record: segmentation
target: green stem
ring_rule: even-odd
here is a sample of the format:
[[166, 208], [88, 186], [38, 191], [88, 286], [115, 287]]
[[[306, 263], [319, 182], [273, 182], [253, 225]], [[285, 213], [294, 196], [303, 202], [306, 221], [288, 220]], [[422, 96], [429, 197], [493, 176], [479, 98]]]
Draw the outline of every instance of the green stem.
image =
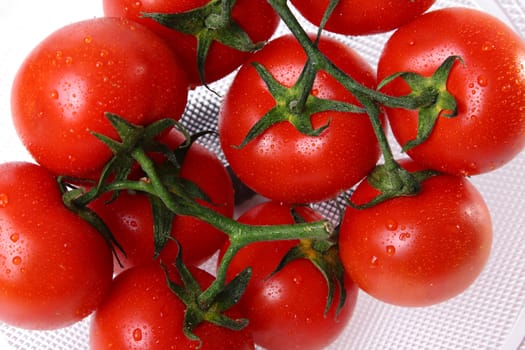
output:
[[221, 290], [225, 284], [227, 267], [236, 252], [245, 245], [255, 242], [265, 241], [305, 239], [327, 239], [333, 232], [333, 228], [329, 221], [323, 220], [315, 222], [290, 225], [249, 225], [238, 222], [192, 200], [188, 200], [182, 197], [174, 195], [164, 185], [156, 170], [155, 164], [140, 147], [133, 150], [132, 155], [142, 168], [150, 180], [147, 191], [158, 196], [168, 208], [176, 214], [196, 217], [215, 227], [229, 236], [230, 245], [224, 258], [219, 266], [216, 280], [199, 298], [202, 305], [208, 305]]

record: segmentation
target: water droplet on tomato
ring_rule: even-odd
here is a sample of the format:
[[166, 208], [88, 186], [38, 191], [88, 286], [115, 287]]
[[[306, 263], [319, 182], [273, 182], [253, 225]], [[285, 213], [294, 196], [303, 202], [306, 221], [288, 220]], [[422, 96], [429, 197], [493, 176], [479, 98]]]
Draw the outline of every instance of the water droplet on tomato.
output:
[[0, 208], [4, 208], [7, 207], [9, 200], [8, 201], [8, 196], [4, 193], [0, 193]]
[[52, 90], [50, 94], [50, 96], [52, 99], [56, 99], [55, 100], [59, 98], [59, 94], [57, 90]]
[[411, 236], [409, 232], [403, 232], [399, 235], [399, 239], [402, 241], [405, 241], [411, 237], [409, 236]]
[[10, 235], [10, 240], [14, 243], [16, 243], [19, 239], [20, 238], [18, 233], [14, 233]]
[[480, 75], [479, 77], [478, 75], [477, 81], [479, 85], [480, 86], [484, 87], [488, 85], [488, 81], [486, 77], [482, 75]]
[[492, 42], [486, 41], [482, 44], [481, 50], [486, 52], [491, 51], [496, 48], [495, 47], [495, 46]]
[[143, 335], [142, 334], [142, 330], [139, 328], [137, 328], [133, 330], [132, 334], [133, 340], [137, 342], [142, 340]]
[[396, 250], [394, 246], [393, 245], [389, 245], [387, 246], [386, 247], [386, 251], [387, 255], [391, 256], [395, 254]]
[[398, 223], [393, 219], [388, 219], [385, 226], [388, 230], [393, 231], [397, 229], [398, 227]]
[[84, 43], [87, 44], [91, 44], [93, 42], [93, 38], [91, 36], [88, 36], [84, 37]]
[[373, 267], [377, 267], [378, 265], [378, 257], [374, 255], [370, 259], [370, 266]]
[[22, 261], [22, 258], [19, 256], [15, 256], [14, 258], [13, 256], [12, 263], [15, 265], [20, 265]]
[[70, 56], [67, 56], [65, 59], [65, 63], [68, 64], [72, 64], [73, 60], [74, 59]]

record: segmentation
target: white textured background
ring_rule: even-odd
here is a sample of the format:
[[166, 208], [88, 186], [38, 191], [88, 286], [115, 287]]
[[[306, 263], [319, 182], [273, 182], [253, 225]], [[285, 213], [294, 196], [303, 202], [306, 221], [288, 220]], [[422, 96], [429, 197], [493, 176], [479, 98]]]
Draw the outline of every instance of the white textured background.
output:
[[[493, 251], [488, 266], [473, 286], [460, 296], [450, 301], [429, 308], [404, 308], [389, 306], [374, 300], [363, 293], [360, 294], [354, 316], [344, 334], [330, 349], [375, 350], [384, 349], [421, 350], [425, 349], [476, 350], [525, 350], [525, 200], [525, 182], [522, 177], [525, 170], [525, 152], [509, 165], [492, 173], [471, 179], [485, 197], [493, 216], [495, 231]], [[70, 22], [98, 16], [102, 13], [100, 0], [24, 0], [17, 1], [1, 0], [0, 5], [0, 161], [30, 159], [19, 142], [11, 123], [9, 100], [11, 82], [18, 66], [27, 53], [42, 39], [52, 31]], [[43, 350], [88, 350], [88, 319], [81, 323], [72, 327], [52, 332], [32, 332], [15, 329], [0, 323], [0, 349]], [[523, 0], [456, 0], [437, 0], [436, 8], [457, 5], [481, 8], [507, 22], [512, 28], [525, 37], [525, 4]], [[184, 118], [189, 128], [198, 130], [215, 125], [215, 114], [221, 100], [201, 89], [191, 93], [191, 103]], [[349, 44], [358, 50], [374, 65], [386, 35], [352, 39]], [[215, 90], [224, 91], [229, 79], [214, 84]], [[217, 149], [216, 140], [211, 138], [207, 140], [209, 148]], [[194, 115], [199, 115], [199, 122], [191, 122]], [[322, 208], [329, 213], [333, 209], [327, 206]]]

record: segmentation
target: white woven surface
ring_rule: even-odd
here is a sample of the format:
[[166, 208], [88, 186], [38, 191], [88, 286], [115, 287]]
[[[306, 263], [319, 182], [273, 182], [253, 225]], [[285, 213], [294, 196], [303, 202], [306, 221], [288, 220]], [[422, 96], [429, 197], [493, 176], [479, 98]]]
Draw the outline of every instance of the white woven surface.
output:
[[[525, 168], [525, 152], [509, 165], [492, 173], [471, 179], [485, 197], [493, 215], [495, 231], [494, 247], [488, 266], [474, 285], [459, 297], [439, 305], [427, 308], [402, 308], [385, 305], [361, 293], [354, 316], [343, 336], [331, 346], [332, 350], [362, 349], [373, 350], [393, 349], [418, 350], [424, 349], [477, 350], [525, 350], [525, 215], [525, 183], [522, 179]], [[53, 30], [71, 22], [101, 15], [101, 1], [29, 0], [16, 2], [3, 0], [0, 5], [0, 161], [30, 159], [17, 138], [11, 123], [9, 102], [10, 84], [18, 66], [29, 50]], [[32, 332], [19, 330], [0, 323], [0, 349], [41, 350], [79, 350], [88, 349], [88, 318], [82, 323], [62, 330], [50, 332]], [[458, 5], [481, 8], [507, 22], [525, 38], [525, 3], [521, 0], [503, 0], [499, 1], [483, 0], [438, 0], [435, 8]], [[191, 104], [184, 119], [190, 129], [202, 130], [204, 125], [214, 126], [219, 99], [203, 90], [191, 92]], [[385, 36], [353, 39], [349, 44], [357, 49], [374, 64]], [[216, 90], [223, 91], [227, 85], [228, 79], [213, 85]], [[216, 140], [211, 138], [207, 140], [211, 149], [217, 150]], [[323, 205], [323, 209], [330, 215], [332, 208]], [[193, 121], [195, 115], [199, 115], [199, 122]]]

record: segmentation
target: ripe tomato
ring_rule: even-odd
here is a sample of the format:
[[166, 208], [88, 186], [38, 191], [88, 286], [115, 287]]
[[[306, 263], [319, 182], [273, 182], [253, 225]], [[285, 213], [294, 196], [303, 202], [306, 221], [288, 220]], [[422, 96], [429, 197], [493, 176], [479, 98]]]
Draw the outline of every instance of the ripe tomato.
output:
[[[268, 278], [284, 256], [298, 241], [293, 241], [277, 241], [252, 243], [242, 248], [236, 255], [231, 263], [227, 274], [230, 279], [249, 266], [252, 268], [252, 275], [247, 288], [239, 303], [244, 313], [250, 321], [249, 326], [256, 344], [268, 350], [283, 349], [321, 349], [333, 342], [341, 333], [350, 320], [357, 298], [357, 287], [350, 280], [346, 278], [347, 301], [339, 315], [335, 315], [336, 304], [325, 316], [324, 311], [327, 300], [327, 283], [318, 269], [309, 260], [301, 259], [290, 262], [280, 271]], [[273, 202], [263, 202], [244, 213], [238, 220], [244, 223], [254, 225], [293, 224], [294, 220], [290, 212], [291, 206]], [[297, 211], [307, 222], [319, 220], [323, 218], [318, 212], [306, 207], [296, 207]], [[337, 287], [334, 299], [334, 304], [339, 301], [339, 290]]]
[[[435, 3], [435, 0], [418, 0], [414, 1], [398, 0], [370, 0], [366, 1], [352, 0], [341, 0], [335, 8], [325, 27], [326, 30], [340, 34], [351, 35], [365, 35], [386, 32], [394, 29], [412, 20], [423, 13]], [[328, 0], [291, 0], [291, 2], [306, 19], [318, 27], [330, 1]]]
[[[119, 272], [124, 269], [150, 261], [153, 257], [154, 250], [153, 237], [153, 218], [150, 205], [146, 194], [122, 192], [118, 198], [107, 205], [103, 197], [90, 204], [105, 222], [114, 236], [127, 254], [119, 258], [124, 267], [115, 264], [115, 270]], [[195, 183], [209, 198], [211, 202], [199, 200], [201, 204], [205, 205], [226, 216], [233, 217], [234, 192], [232, 183], [228, 173], [223, 165], [216, 155], [200, 144], [193, 143], [183, 162], [180, 176]], [[202, 263], [220, 248], [226, 239], [226, 235], [205, 222], [189, 216], [176, 216], [173, 222], [172, 231], [172, 236], [177, 239], [183, 249], [183, 258], [188, 263], [196, 265]], [[184, 141], [181, 133], [173, 129], [163, 137], [163, 142], [173, 150]], [[173, 261], [178, 251], [176, 243], [170, 240], [164, 248], [160, 256], [163, 261]]]
[[113, 268], [111, 250], [101, 235], [91, 226], [64, 206], [56, 181], [52, 174], [38, 165], [22, 162], [0, 164], [0, 320], [15, 326], [30, 329], [54, 329], [67, 326], [87, 316], [98, 306], [111, 284]]
[[[460, 55], [465, 63], [456, 62], [452, 69], [447, 82], [447, 89], [456, 98], [459, 113], [453, 118], [439, 117], [432, 133], [426, 141], [408, 151], [409, 156], [427, 167], [452, 174], [474, 175], [493, 170], [507, 163], [525, 147], [525, 85], [523, 59], [525, 55], [525, 42], [507, 26], [492, 16], [477, 10], [462, 8], [449, 8], [427, 13], [396, 31], [386, 43], [378, 64], [378, 80], [400, 71], [412, 71], [429, 77], [447, 57], [453, 55]], [[416, 137], [418, 115], [416, 111], [400, 109], [388, 109], [387, 113], [395, 138], [403, 145]], [[409, 93], [408, 85], [399, 78], [382, 90], [395, 96]]]
[[[210, 0], [188, 0], [182, 1], [160, 0], [143, 1], [129, 0], [103, 0], [104, 12], [106, 16], [120, 16], [135, 20], [147, 26], [167, 41], [184, 63], [191, 85], [196, 86], [202, 85], [197, 68], [197, 41], [194, 36], [175, 31], [156, 22], [152, 19], [141, 17], [141, 12], [170, 14], [187, 12], [208, 4]], [[232, 18], [248, 35], [254, 43], [265, 41], [269, 39], [275, 31], [279, 22], [279, 17], [268, 3], [264, 0], [236, 0], [232, 12]], [[239, 51], [214, 41], [210, 47], [206, 61], [204, 72], [206, 82], [210, 83], [220, 79], [235, 70], [249, 57], [248, 53]]]
[[[331, 123], [319, 136], [307, 136], [299, 132], [291, 123], [285, 122], [274, 124], [242, 148], [234, 147], [240, 145], [253, 125], [277, 104], [251, 62], [257, 62], [265, 66], [278, 82], [289, 87], [296, 82], [306, 62], [306, 55], [297, 40], [292, 35], [285, 35], [272, 41], [259, 51], [240, 69], [224, 99], [219, 116], [219, 130], [221, 147], [232, 169], [242, 182], [259, 194], [276, 201], [303, 203], [330, 199], [352, 186], [366, 175], [375, 165], [379, 157], [379, 148], [368, 116], [363, 114], [327, 111], [313, 114], [311, 118], [314, 130]], [[370, 66], [354, 51], [333, 39], [322, 38], [318, 47], [342, 69], [358, 81], [373, 88], [375, 84], [375, 76]], [[318, 98], [330, 99], [357, 104], [356, 98], [332, 77], [322, 71], [317, 74], [312, 91]]]
[[102, 167], [111, 155], [110, 149], [90, 133], [94, 131], [113, 137], [118, 136], [103, 113], [110, 112], [118, 115], [135, 124], [148, 124], [157, 119], [167, 117], [178, 119], [184, 110], [187, 99], [188, 85], [184, 72], [169, 47], [153, 33], [141, 25], [127, 20], [112, 18], [96, 18], [71, 24], [57, 30], [41, 42], [23, 62], [15, 78], [12, 89], [12, 110], [15, 127], [22, 141], [37, 162], [56, 173], [82, 177], [94, 173]]
[[[341, 260], [352, 279], [360, 288], [374, 297], [388, 303], [407, 306], [423, 306], [438, 303], [459, 294], [472, 284], [482, 270], [490, 253], [492, 238], [492, 225], [489, 211], [481, 195], [466, 178], [450, 175], [437, 175], [424, 180], [420, 194], [409, 197], [398, 197], [379, 204], [370, 208], [361, 210], [348, 207], [342, 222], [339, 239]], [[379, 193], [366, 181], [362, 181], [350, 199], [356, 204], [365, 204]], [[409, 170], [421, 170], [420, 166], [412, 162], [403, 164]]]
[[[164, 271], [158, 263], [154, 262], [128, 269], [116, 277], [108, 295], [95, 313], [91, 322], [90, 335], [90, 349], [95, 350], [113, 349], [118, 350], [142, 350], [191, 349], [199, 349], [199, 342], [188, 339], [183, 332], [183, 321], [185, 306], [179, 298], [168, 287]], [[253, 339], [246, 328], [240, 331], [235, 331], [204, 322], [193, 331], [202, 340], [202, 350], [245, 350], [254, 349]], [[203, 289], [212, 283], [213, 277], [203, 270], [192, 268], [191, 272]], [[174, 282], [180, 284], [180, 279], [177, 272], [169, 266], [169, 278]], [[243, 316], [234, 307], [228, 311], [230, 317], [240, 318]]]

